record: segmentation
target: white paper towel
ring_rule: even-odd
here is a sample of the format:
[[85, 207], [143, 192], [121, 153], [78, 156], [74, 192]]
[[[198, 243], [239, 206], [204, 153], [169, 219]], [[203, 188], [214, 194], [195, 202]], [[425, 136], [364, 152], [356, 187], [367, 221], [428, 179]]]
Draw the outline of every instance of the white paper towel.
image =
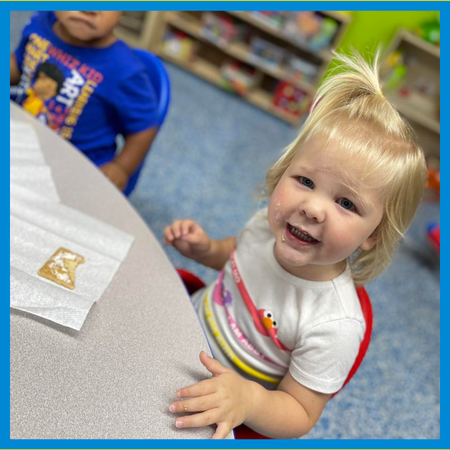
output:
[[39, 142], [38, 138], [36, 133], [30, 125], [21, 122], [11, 121], [10, 136], [10, 158], [12, 165], [16, 162], [36, 164], [40, 164], [45, 165], [45, 161]]
[[51, 201], [56, 202], [60, 201], [55, 184], [54, 183], [50, 167], [43, 165], [10, 165], [10, 184], [21, 186], [37, 194], [46, 198]]
[[55, 202], [59, 202], [59, 198], [56, 187], [53, 180], [50, 167], [46, 164], [38, 139], [37, 135], [30, 125], [23, 123], [11, 120], [10, 139], [10, 183], [18, 184], [27, 188]]
[[[111, 243], [106, 239], [95, 249], [84, 246], [86, 229], [81, 226], [79, 232], [72, 234], [70, 229], [66, 232], [63, 225], [58, 235], [39, 226], [11, 215], [10, 220], [11, 233], [10, 238], [11, 294], [11, 307], [33, 313], [76, 330], [80, 329], [93, 303], [99, 299], [114, 276], [132, 243], [133, 238], [127, 234], [115, 229], [117, 247], [108, 247]], [[38, 271], [60, 246], [84, 257], [85, 262], [75, 268], [75, 289], [72, 291], [38, 275]], [[111, 236], [111, 228], [98, 220], [94, 226], [92, 218], [88, 218], [95, 234], [104, 231]], [[81, 223], [85, 224], [86, 216], [74, 210], [70, 220], [79, 214]]]
[[115, 259], [122, 260], [126, 255], [133, 241], [134, 237], [110, 225], [67, 206], [63, 204], [48, 201], [25, 189], [16, 185], [11, 185], [10, 200], [10, 214], [15, 217], [45, 230], [60, 237], [74, 240], [85, 247], [93, 250]]
[[[101, 296], [111, 281], [131, 247], [134, 237], [101, 221], [60, 203], [51, 174], [50, 168], [46, 164], [34, 130], [27, 124], [11, 121], [10, 246], [10, 306], [45, 318], [76, 330], [81, 328], [91, 307]], [[61, 246], [84, 257], [84, 263], [77, 266], [75, 270], [75, 289], [71, 290], [38, 275], [38, 271]]]
[[32, 126], [26, 123], [12, 120], [10, 120], [10, 140], [11, 146], [27, 147], [32, 148], [40, 147], [38, 137], [35, 131]]

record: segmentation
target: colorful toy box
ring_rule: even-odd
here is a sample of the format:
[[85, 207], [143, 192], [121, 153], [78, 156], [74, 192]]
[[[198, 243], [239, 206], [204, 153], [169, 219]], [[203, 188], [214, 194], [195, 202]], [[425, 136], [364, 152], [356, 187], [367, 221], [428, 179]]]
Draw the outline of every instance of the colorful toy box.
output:
[[289, 16], [290, 12], [288, 11], [252, 11], [251, 14], [258, 20], [267, 25], [277, 29], [282, 29], [284, 26], [286, 21]]
[[228, 16], [210, 12], [204, 12], [202, 16], [203, 29], [202, 30], [204, 37], [215, 42], [216, 43], [224, 45], [231, 42], [239, 41], [243, 41], [245, 38], [247, 26]]
[[318, 73], [319, 67], [312, 63], [296, 56], [297, 55], [292, 54], [288, 57], [286, 65], [286, 69], [289, 74], [293, 79], [298, 81], [313, 82], [316, 77]]
[[195, 58], [197, 47], [197, 43], [183, 32], [174, 30], [167, 32], [164, 38], [164, 44], [163, 44], [165, 53], [183, 61], [190, 61]]
[[280, 81], [276, 87], [273, 99], [274, 106], [286, 112], [295, 116], [300, 116], [308, 107], [308, 98], [307, 94], [298, 88], [285, 81]]
[[286, 56], [286, 51], [281, 47], [273, 43], [258, 36], [253, 36], [250, 41], [251, 55], [253, 59], [265, 64], [274, 69], [280, 68]]
[[222, 77], [222, 87], [231, 92], [236, 93], [239, 95], [245, 95], [248, 91], [250, 89], [256, 85], [259, 79], [256, 69], [234, 60], [228, 60], [222, 65], [220, 70]]
[[292, 39], [296, 40], [300, 44], [312, 50], [317, 52], [331, 45], [338, 28], [338, 22], [329, 17], [324, 17], [312, 11], [293, 11], [286, 23], [285, 28], [286, 33], [290, 35]]

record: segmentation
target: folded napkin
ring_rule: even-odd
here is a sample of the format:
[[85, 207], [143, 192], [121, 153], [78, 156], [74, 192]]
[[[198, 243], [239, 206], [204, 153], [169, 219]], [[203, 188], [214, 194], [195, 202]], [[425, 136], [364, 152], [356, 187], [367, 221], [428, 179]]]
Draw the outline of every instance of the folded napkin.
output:
[[59, 198], [56, 187], [54, 183], [50, 168], [45, 162], [44, 156], [40, 147], [37, 135], [31, 126], [27, 124], [11, 120], [10, 139], [10, 183], [21, 185], [55, 202], [59, 202]]
[[50, 169], [46, 164], [34, 131], [26, 124], [11, 122], [10, 216], [10, 306], [45, 318], [76, 330], [81, 328], [91, 307], [101, 296], [116, 273], [134, 241], [134, 237], [99, 220], [60, 203], [52, 177]]
[[[131, 235], [64, 205], [43, 200], [30, 191], [28, 196], [25, 189], [12, 185], [10, 205], [11, 212], [10, 223], [11, 307], [35, 314], [76, 330], [80, 329], [91, 307], [101, 296], [111, 281], [128, 252], [134, 239]], [[70, 290], [46, 278], [39, 276], [38, 272], [54, 253], [61, 247], [83, 257], [85, 261], [75, 268], [75, 289]]]
[[11, 159], [27, 160], [32, 162], [36, 162], [41, 164], [45, 164], [44, 156], [43, 156], [37, 134], [31, 126], [27, 124], [11, 120], [10, 125], [10, 141]]
[[21, 186], [51, 201], [56, 202], [60, 201], [54, 181], [52, 176], [50, 167], [45, 165], [10, 165], [10, 184]]

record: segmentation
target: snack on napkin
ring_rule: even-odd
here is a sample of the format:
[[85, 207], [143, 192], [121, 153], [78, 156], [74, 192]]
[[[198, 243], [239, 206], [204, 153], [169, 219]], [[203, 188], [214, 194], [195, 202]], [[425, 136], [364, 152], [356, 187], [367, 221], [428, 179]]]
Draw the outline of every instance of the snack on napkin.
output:
[[75, 288], [75, 268], [80, 264], [84, 263], [84, 257], [64, 248], [60, 247], [44, 265], [38, 272], [39, 275], [65, 287], [72, 290]]

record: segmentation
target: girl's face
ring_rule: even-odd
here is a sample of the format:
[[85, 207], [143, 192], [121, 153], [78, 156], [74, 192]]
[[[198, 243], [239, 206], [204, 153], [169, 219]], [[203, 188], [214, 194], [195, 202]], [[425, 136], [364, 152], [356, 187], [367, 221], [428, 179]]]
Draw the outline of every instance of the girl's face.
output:
[[[369, 251], [376, 242], [375, 231], [381, 220], [383, 212], [382, 200], [379, 192], [375, 189], [360, 187], [358, 181], [363, 174], [356, 161], [349, 161], [339, 157], [340, 149], [332, 143], [325, 144], [319, 137], [314, 137], [306, 145], [300, 154], [296, 156], [279, 181], [270, 199], [268, 214], [269, 224], [275, 239], [274, 255], [281, 266], [291, 274], [307, 279], [318, 281], [330, 280], [341, 273], [345, 267], [345, 260], [358, 248]], [[357, 192], [357, 196], [352, 192], [353, 188]]]

